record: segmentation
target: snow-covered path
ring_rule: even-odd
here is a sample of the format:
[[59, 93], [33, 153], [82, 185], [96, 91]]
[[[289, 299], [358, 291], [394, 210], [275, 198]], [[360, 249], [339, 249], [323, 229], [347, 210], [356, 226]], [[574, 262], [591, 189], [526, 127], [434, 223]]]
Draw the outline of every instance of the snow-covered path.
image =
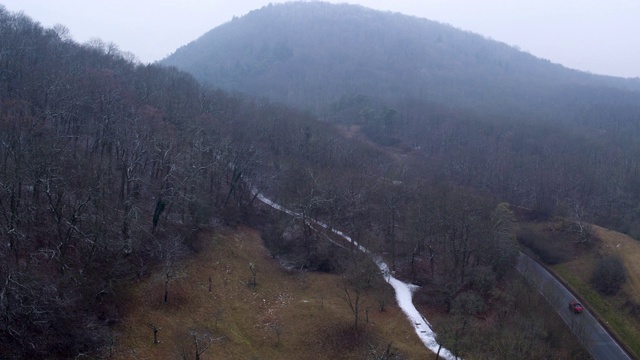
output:
[[[422, 315], [418, 311], [412, 301], [413, 294], [417, 286], [405, 283], [392, 276], [388, 266], [380, 257], [372, 254], [364, 247], [356, 242], [349, 236], [338, 230], [331, 228], [326, 224], [315, 220], [309, 220], [314, 223], [336, 234], [351, 243], [364, 253], [370, 255], [381, 271], [386, 281], [394, 288], [397, 302], [399, 306], [408, 318], [417, 334], [425, 346], [436, 354], [440, 350], [440, 357], [447, 359], [458, 359], [445, 348], [441, 348], [435, 339], [435, 334], [432, 330], [430, 325]], [[302, 217], [302, 214], [297, 213], [285, 208], [260, 194], [256, 195], [260, 201], [273, 208], [295, 217]]]

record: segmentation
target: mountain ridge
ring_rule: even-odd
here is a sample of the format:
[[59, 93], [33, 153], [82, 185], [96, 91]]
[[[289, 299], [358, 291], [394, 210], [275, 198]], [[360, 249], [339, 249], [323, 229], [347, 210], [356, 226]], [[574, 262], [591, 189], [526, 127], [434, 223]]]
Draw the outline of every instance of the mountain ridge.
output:
[[519, 109], [538, 117], [536, 110], [543, 103], [557, 101], [558, 93], [583, 93], [576, 100], [582, 105], [602, 96], [594, 94], [603, 88], [622, 93], [630, 92], [634, 101], [640, 98], [640, 81], [581, 72], [518, 50], [504, 43], [423, 18], [369, 9], [358, 5], [337, 5], [321, 2], [300, 3], [296, 2], [263, 7], [211, 30], [163, 60], [161, 64], [175, 66], [193, 74], [203, 82], [304, 108], [319, 109], [347, 94], [359, 94], [390, 99], [424, 98], [450, 106], [477, 109], [486, 112], [508, 114]]

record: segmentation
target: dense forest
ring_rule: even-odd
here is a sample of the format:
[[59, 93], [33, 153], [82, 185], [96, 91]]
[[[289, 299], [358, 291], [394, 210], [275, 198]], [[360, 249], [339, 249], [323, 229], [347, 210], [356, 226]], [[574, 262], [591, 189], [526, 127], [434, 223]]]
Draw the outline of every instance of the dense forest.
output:
[[[259, 228], [270, 251], [302, 270], [353, 274], [353, 287], [362, 286], [358, 276], [372, 277], [371, 266], [351, 249], [333, 244], [306, 222], [307, 218], [319, 219], [345, 231], [376, 254], [384, 256], [399, 276], [424, 287], [416, 302], [444, 316], [435, 329], [443, 329], [439, 341], [460, 356], [494, 358], [544, 358], [566, 356], [583, 357], [585, 353], [554, 335], [565, 331], [551, 326], [549, 310], [536, 313], [529, 306], [536, 301], [527, 285], [514, 279], [513, 266], [517, 252], [515, 218], [510, 204], [539, 204], [540, 209], [557, 212], [561, 203], [577, 218], [607, 210], [610, 218], [621, 219], [638, 195], [632, 184], [638, 164], [629, 138], [618, 139], [616, 152], [608, 135], [532, 124], [522, 126], [431, 103], [409, 101], [391, 106], [368, 96], [343, 97], [333, 105], [333, 123], [319, 119], [315, 113], [229, 93], [198, 83], [194, 77], [177, 69], [136, 63], [134, 57], [98, 40], [83, 45], [72, 42], [65, 27], [44, 28], [22, 14], [13, 14], [0, 7], [0, 336], [0, 358], [105, 358], [114, 339], [113, 328], [126, 310], [128, 284], [159, 269], [169, 276], [175, 263], [198, 249], [192, 241], [199, 230], [248, 224]], [[304, 215], [299, 220], [270, 212], [255, 199], [257, 191]], [[373, 142], [345, 136], [344, 128], [359, 127]], [[588, 200], [603, 187], [610, 190], [592, 212]], [[379, 144], [390, 144], [401, 150], [388, 151]]]
[[391, 146], [423, 158], [423, 163], [455, 183], [537, 211], [591, 221], [623, 231], [636, 237], [640, 236], [638, 219], [640, 155], [640, 80], [608, 77], [571, 70], [492, 40], [425, 19], [367, 9], [360, 6], [297, 2], [264, 7], [216, 28], [161, 61], [189, 72], [205, 83], [283, 102], [312, 112], [329, 122], [349, 126], [380, 145]]

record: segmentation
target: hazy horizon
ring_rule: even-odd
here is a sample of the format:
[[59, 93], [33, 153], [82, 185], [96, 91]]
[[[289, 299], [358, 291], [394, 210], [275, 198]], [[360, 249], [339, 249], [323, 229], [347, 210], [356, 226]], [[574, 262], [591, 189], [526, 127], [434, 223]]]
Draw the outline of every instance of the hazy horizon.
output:
[[[640, 77], [640, 38], [631, 35], [640, 33], [640, 3], [633, 0], [621, 0], [605, 3], [588, 0], [579, 2], [573, 0], [560, 2], [541, 0], [534, 2], [518, 0], [447, 0], [425, 1], [357, 0], [353, 1], [327, 1], [334, 3], [350, 3], [380, 10], [397, 12], [449, 24], [519, 48], [534, 55], [571, 68], [598, 74], [626, 77]], [[144, 0], [131, 1], [63, 0], [52, 1], [32, 0], [0, 0], [7, 10], [14, 12], [21, 11], [47, 28], [60, 23], [68, 28], [74, 40], [83, 43], [95, 38], [114, 43], [123, 51], [132, 52], [143, 64], [160, 60], [219, 25], [269, 4], [266, 0], [229, 1], [167, 0], [154, 1]], [[278, 4], [284, 1], [271, 1]]]

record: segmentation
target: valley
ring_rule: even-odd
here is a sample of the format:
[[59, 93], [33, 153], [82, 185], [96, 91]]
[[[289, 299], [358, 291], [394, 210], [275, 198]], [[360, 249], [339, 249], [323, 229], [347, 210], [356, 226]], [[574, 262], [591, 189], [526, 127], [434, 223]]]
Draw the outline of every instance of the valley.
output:
[[585, 315], [594, 313], [634, 356], [638, 358], [638, 280], [640, 176], [640, 82], [578, 72], [495, 41], [428, 20], [343, 4], [294, 2], [266, 6], [213, 29], [156, 64], [142, 64], [113, 44], [97, 40], [76, 44], [60, 26], [46, 28], [24, 15], [0, 9], [0, 355], [7, 359], [127, 358], [208, 359], [416, 359], [440, 357], [470, 359], [587, 359], [592, 345], [565, 320], [516, 268], [523, 251], [558, 275], [585, 305]]

